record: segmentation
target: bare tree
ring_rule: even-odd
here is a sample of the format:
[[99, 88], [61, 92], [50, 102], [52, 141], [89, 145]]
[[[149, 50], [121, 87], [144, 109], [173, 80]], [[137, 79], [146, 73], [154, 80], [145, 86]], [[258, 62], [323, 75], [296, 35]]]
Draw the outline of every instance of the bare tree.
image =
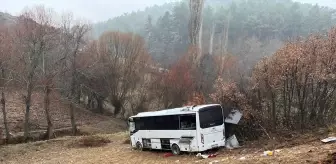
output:
[[70, 80], [69, 78], [70, 86], [70, 91], [69, 95], [70, 99], [70, 117], [72, 128], [72, 134], [75, 135], [77, 134], [77, 127], [75, 119], [75, 104], [76, 90], [78, 85], [78, 81], [77, 62], [76, 62], [79, 53], [84, 44], [85, 36], [88, 32], [90, 28], [88, 24], [82, 23], [73, 24], [74, 22], [71, 14], [64, 16], [62, 21], [62, 44], [65, 56], [68, 60], [66, 61], [70, 62], [65, 64], [69, 67], [70, 73]]
[[148, 56], [149, 56], [145, 48], [144, 40], [140, 36], [130, 33], [106, 32], [99, 38], [98, 51], [101, 59], [100, 62], [101, 62], [100, 66], [105, 70], [102, 79], [105, 83], [107, 88], [109, 100], [115, 108], [115, 115], [121, 114], [122, 117], [125, 111], [123, 109], [126, 102], [127, 96], [134, 93], [140, 79], [142, 70], [146, 67]]
[[61, 52], [62, 48], [60, 43], [62, 35], [59, 29], [51, 28], [49, 29], [53, 31], [53, 35], [49, 36], [53, 38], [51, 43], [49, 43], [53, 45], [47, 52], [42, 55], [42, 66], [41, 70], [42, 77], [41, 75], [44, 95], [44, 110], [46, 115], [47, 125], [47, 131], [45, 137], [47, 139], [49, 139], [53, 137], [54, 131], [53, 123], [52, 122], [50, 112], [50, 94], [54, 89], [58, 74], [59, 76], [65, 68], [62, 64], [63, 61], [65, 61], [65, 54]]
[[38, 6], [28, 10], [23, 14], [19, 18], [16, 32], [17, 44], [19, 51], [19, 60], [23, 66], [23, 68], [19, 80], [23, 82], [26, 87], [26, 94], [24, 95], [24, 99], [26, 106], [25, 114], [24, 133], [24, 137], [27, 141], [29, 137], [29, 123], [31, 103], [31, 97], [37, 81], [36, 78], [37, 69], [41, 60], [43, 55], [50, 49], [52, 39], [53, 31], [51, 27], [52, 23], [52, 14], [51, 10], [47, 10], [42, 6]]
[[9, 140], [10, 138], [10, 133], [8, 125], [7, 117], [6, 104], [5, 91], [6, 87], [6, 83], [10, 81], [9, 80], [7, 76], [6, 78], [6, 74], [8, 74], [8, 62], [10, 61], [12, 53], [12, 49], [13, 43], [10, 36], [9, 31], [6, 27], [1, 27], [0, 30], [0, 68], [1, 72], [0, 74], [1, 80], [0, 78], [1, 96], [2, 111], [3, 117], [3, 121], [5, 130], [6, 140]]

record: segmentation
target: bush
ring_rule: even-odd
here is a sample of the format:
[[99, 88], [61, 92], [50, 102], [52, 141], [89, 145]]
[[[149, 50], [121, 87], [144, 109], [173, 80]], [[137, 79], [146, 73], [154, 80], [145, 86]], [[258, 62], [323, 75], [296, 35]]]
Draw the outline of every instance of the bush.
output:
[[80, 139], [79, 144], [82, 147], [99, 147], [107, 145], [109, 143], [111, 143], [111, 141], [107, 138], [100, 136], [84, 136], [84, 137]]

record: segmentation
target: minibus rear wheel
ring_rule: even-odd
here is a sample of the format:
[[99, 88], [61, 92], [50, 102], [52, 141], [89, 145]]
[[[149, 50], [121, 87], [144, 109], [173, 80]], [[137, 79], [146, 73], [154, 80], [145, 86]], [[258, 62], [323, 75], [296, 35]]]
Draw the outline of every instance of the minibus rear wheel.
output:
[[171, 148], [172, 153], [175, 155], [179, 155], [180, 153], [180, 149], [178, 145], [177, 144], [173, 144]]

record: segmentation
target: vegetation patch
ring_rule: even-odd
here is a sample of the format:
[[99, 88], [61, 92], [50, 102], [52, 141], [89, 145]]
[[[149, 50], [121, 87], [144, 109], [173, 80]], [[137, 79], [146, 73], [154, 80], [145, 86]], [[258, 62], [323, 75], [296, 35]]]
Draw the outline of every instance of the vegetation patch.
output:
[[78, 140], [75, 141], [68, 146], [73, 147], [101, 147], [107, 145], [109, 143], [111, 143], [110, 139], [107, 139], [109, 138], [102, 136], [92, 135], [90, 136], [86, 136], [82, 137]]
[[324, 161], [320, 162], [322, 164], [335, 164], [336, 162], [336, 151], [332, 153], [329, 153], [327, 157]]

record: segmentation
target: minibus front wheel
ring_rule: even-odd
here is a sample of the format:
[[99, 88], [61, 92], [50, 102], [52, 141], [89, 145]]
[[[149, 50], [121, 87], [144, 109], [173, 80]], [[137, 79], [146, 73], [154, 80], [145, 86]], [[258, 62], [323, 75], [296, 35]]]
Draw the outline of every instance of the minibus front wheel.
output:
[[136, 149], [142, 151], [143, 149], [143, 148], [142, 144], [138, 141], [136, 144]]

